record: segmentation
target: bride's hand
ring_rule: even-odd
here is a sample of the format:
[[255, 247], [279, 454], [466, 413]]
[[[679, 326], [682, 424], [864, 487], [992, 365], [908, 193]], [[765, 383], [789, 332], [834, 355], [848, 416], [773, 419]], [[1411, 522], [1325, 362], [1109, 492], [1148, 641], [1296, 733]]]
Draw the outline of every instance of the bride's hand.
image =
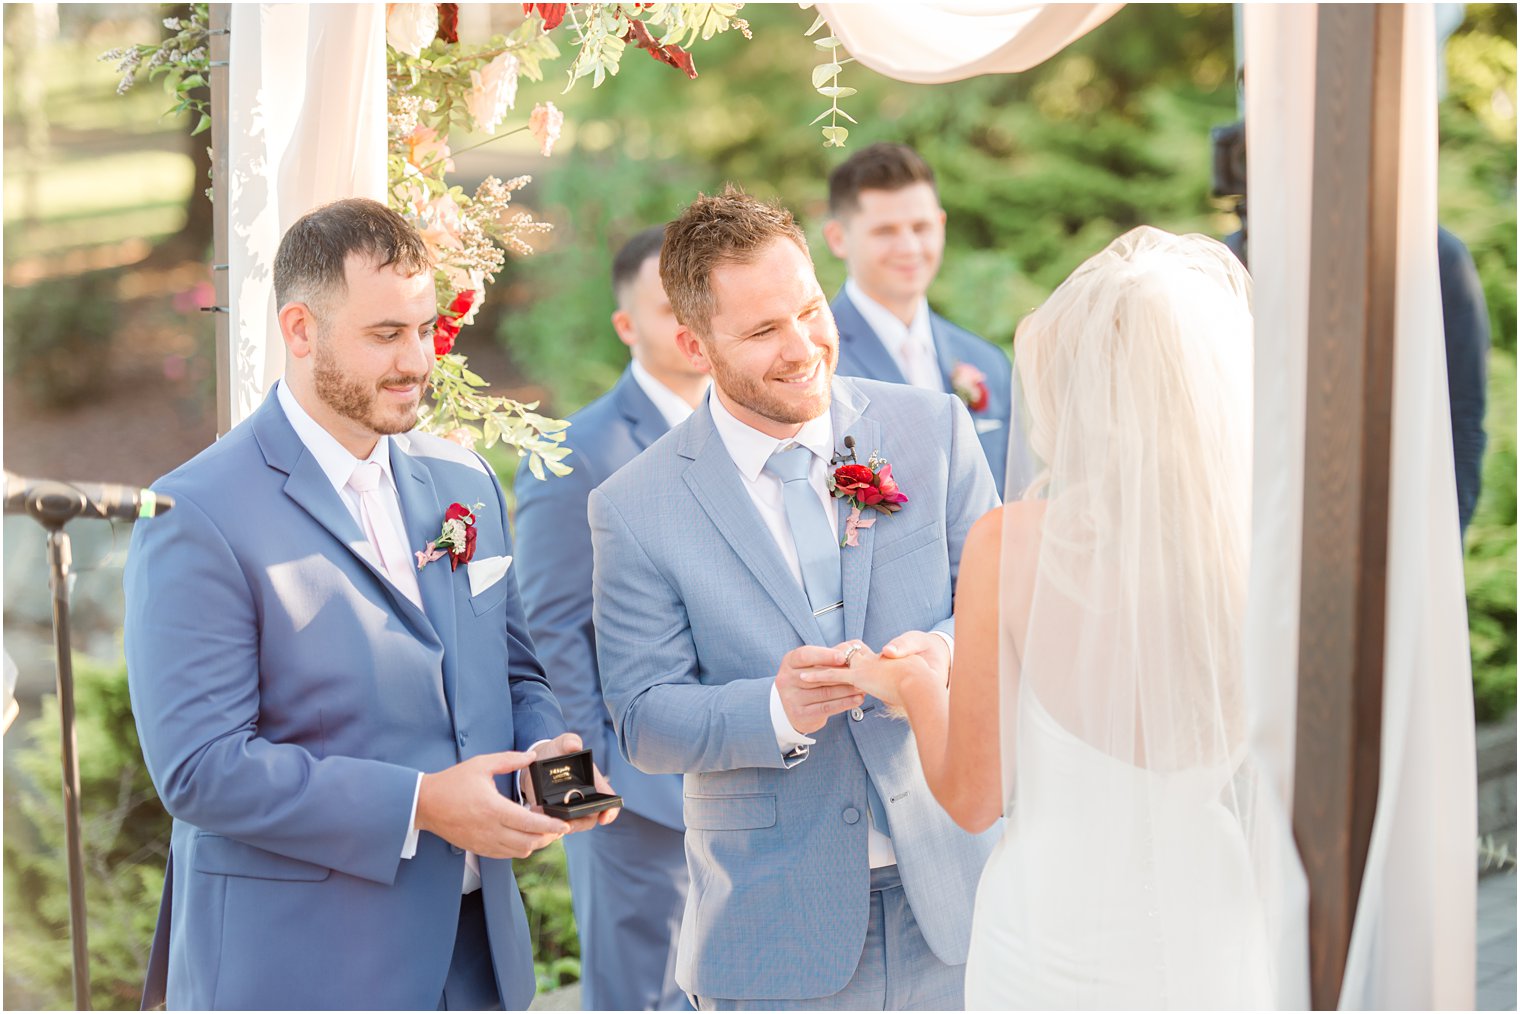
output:
[[856, 642], [850, 642], [840, 648], [851, 653], [848, 666], [817, 675], [806, 674], [801, 677], [805, 682], [849, 682], [865, 693], [876, 697], [894, 709], [901, 709], [900, 687], [903, 681], [914, 676], [927, 676], [932, 674], [932, 668], [923, 656], [914, 654], [901, 658], [885, 657]]

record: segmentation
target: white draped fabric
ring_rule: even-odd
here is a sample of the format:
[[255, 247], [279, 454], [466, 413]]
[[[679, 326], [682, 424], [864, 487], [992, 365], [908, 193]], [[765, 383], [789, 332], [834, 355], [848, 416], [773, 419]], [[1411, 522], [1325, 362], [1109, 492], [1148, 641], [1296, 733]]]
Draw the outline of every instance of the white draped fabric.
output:
[[1037, 65], [1112, 16], [1123, 4], [1052, 4], [999, 2], [995, 0], [944, 0], [940, 2], [896, 2], [889, 4], [820, 3], [816, 6], [851, 56], [866, 66], [893, 79], [917, 83], [942, 83], [981, 74], [1019, 72]]
[[1407, 6], [1401, 81], [1398, 253], [1388, 557], [1381, 788], [1340, 1003], [1341, 1009], [1472, 1009], [1475, 1003], [1476, 771], [1472, 689], [1436, 249], [1437, 145], [1435, 27], [1430, 3]]
[[[1341, 1001], [1344, 1008], [1471, 1008], [1473, 1001], [1476, 803], [1470, 675], [1435, 252], [1436, 63], [1432, 11], [1410, 4], [1405, 29], [1401, 137], [1399, 253], [1381, 789]], [[1257, 317], [1252, 562], [1245, 649], [1252, 708], [1251, 750], [1275, 790], [1278, 820], [1267, 831], [1291, 842], [1305, 419], [1316, 14], [1313, 5], [1245, 5], [1245, 44], [1251, 79], [1247, 97], [1252, 214], [1251, 252]], [[945, 2], [884, 5], [819, 4], [832, 31], [861, 63], [904, 81], [937, 82], [1031, 67], [1113, 14], [1114, 5], [1008, 5]], [[1291, 858], [1280, 872], [1279, 1006], [1308, 1006], [1306, 898], [1302, 874]]]
[[1308, 4], [1246, 8], [1245, 51], [1253, 88], [1247, 91], [1248, 169], [1252, 201], [1250, 255], [1255, 292], [1255, 425], [1253, 445], [1253, 533], [1244, 651], [1253, 761], [1273, 797], [1271, 808], [1263, 807], [1261, 835], [1275, 835], [1285, 868], [1278, 870], [1280, 911], [1268, 922], [1274, 929], [1279, 1007], [1304, 1010], [1310, 1006], [1307, 936], [1307, 887], [1293, 842], [1292, 811], [1296, 737], [1296, 680], [1300, 594], [1309, 285], [1308, 248], [1311, 229], [1316, 13]]
[[230, 371], [231, 423], [235, 425], [253, 411], [282, 372], [284, 351], [275, 315], [272, 267], [280, 236], [303, 213], [331, 200], [359, 196], [386, 199], [385, 6], [369, 4], [234, 4], [231, 9], [228, 118], [228, 254], [231, 326]]

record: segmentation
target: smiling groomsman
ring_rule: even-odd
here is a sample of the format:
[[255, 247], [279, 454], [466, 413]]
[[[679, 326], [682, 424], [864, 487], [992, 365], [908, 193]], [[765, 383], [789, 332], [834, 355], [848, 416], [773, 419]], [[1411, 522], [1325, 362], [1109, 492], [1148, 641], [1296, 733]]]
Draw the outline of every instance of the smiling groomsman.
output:
[[1000, 348], [931, 311], [926, 295], [940, 268], [944, 248], [946, 212], [940, 207], [933, 171], [917, 152], [902, 144], [878, 143], [862, 149], [834, 169], [829, 178], [829, 218], [823, 233], [832, 252], [845, 261], [850, 275], [831, 306], [839, 333], [838, 374], [901, 383], [958, 395], [968, 406], [999, 492], [1004, 491], [1011, 399], [1011, 364]]
[[571, 417], [567, 440], [573, 473], [540, 481], [524, 469], [517, 475], [519, 574], [532, 636], [569, 724], [610, 774], [626, 802], [619, 822], [602, 830], [606, 837], [583, 835], [564, 840], [582, 952], [582, 1002], [587, 1010], [690, 1010], [675, 980], [675, 948], [688, 885], [683, 839], [681, 780], [677, 775], [648, 775], [632, 767], [620, 753], [602, 693], [592, 621], [592, 546], [586, 502], [591, 490], [690, 414], [708, 389], [708, 373], [691, 365], [676, 344], [677, 323], [658, 273], [664, 226], [643, 230], [624, 245], [613, 260], [612, 279], [617, 305], [611, 323], [633, 358], [618, 382], [608, 393]]

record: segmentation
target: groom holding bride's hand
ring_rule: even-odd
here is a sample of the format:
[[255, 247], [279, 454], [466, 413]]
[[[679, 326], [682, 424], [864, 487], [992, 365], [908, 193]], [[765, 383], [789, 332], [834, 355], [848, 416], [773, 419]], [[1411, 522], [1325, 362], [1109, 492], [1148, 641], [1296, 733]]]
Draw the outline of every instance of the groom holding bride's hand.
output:
[[687, 859], [692, 874], [675, 976], [702, 1009], [959, 1009], [974, 892], [995, 833], [972, 837], [953, 825], [925, 786], [909, 728], [848, 682], [842, 668], [872, 665], [871, 645], [888, 645], [943, 673], [953, 650], [952, 596], [962, 546], [973, 521], [998, 503], [991, 476], [966, 407], [949, 394], [834, 376], [839, 337], [801, 232], [788, 212], [733, 191], [697, 200], [667, 229], [660, 267], [684, 354], [714, 377], [711, 394], [695, 413], [590, 494], [594, 551], [594, 619], [603, 689], [621, 747], [634, 765], [650, 773], [683, 773]]

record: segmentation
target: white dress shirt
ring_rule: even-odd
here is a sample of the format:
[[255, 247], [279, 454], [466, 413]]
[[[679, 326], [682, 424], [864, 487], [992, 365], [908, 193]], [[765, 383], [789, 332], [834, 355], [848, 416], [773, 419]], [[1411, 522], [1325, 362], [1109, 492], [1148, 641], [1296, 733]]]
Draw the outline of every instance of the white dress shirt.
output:
[[[764, 470], [764, 466], [776, 450], [798, 444], [813, 452], [808, 479], [833, 530], [836, 526], [837, 509], [827, 487], [829, 460], [834, 453], [831, 409], [805, 424], [793, 438], [779, 439], [769, 436], [736, 419], [714, 392], [709, 399], [714, 425], [766, 527], [799, 588], [805, 586], [792, 532], [786, 516], [782, 481]], [[790, 723], [773, 681], [770, 698], [770, 716], [781, 754], [787, 754], [799, 746], [812, 745], [816, 740], [798, 732]], [[872, 869], [896, 864], [891, 839], [872, 826], [868, 827], [868, 861]]]
[[908, 383], [921, 388], [942, 392], [947, 391], [935, 348], [930, 320], [930, 311], [926, 297], [920, 297], [912, 322], [905, 326], [896, 315], [866, 294], [852, 277], [845, 282], [845, 293], [884, 345], [899, 367]]
[[673, 428], [691, 415], [694, 410], [684, 399], [652, 375], [636, 358], [630, 362], [630, 370], [635, 381], [640, 388], [650, 399], [666, 422], [668, 427]]
[[[283, 381], [278, 381], [276, 392], [277, 400], [297, 435], [334, 487], [361, 531], [364, 527], [360, 518], [358, 496], [347, 484], [360, 461], [305, 411]], [[396, 532], [407, 532], [391, 467], [391, 438], [381, 434], [367, 460], [381, 465], [383, 478], [378, 492]], [[407, 834], [401, 852], [401, 858], [408, 859], [416, 854], [419, 832], [414, 821], [423, 773], [418, 773]], [[466, 852], [466, 866], [461, 892], [468, 894], [480, 887], [479, 860], [474, 853]], [[366, 539], [360, 548], [383, 576], [385, 570], [374, 547]]]

